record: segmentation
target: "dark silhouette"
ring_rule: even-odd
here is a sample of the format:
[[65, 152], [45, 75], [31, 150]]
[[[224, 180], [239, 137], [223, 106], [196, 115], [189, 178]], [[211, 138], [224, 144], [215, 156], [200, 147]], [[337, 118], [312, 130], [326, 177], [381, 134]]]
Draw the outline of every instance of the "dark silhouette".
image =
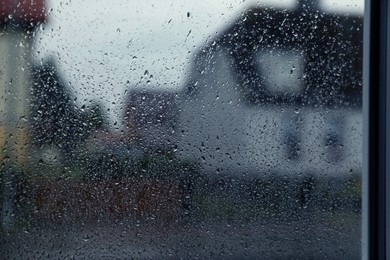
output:
[[65, 83], [56, 65], [53, 60], [49, 60], [41, 66], [36, 67], [33, 71], [32, 100], [31, 118], [32, 124], [32, 139], [35, 146], [41, 147], [47, 145], [58, 147], [68, 160], [72, 158], [73, 153], [90, 135], [94, 130], [105, 127], [107, 123], [104, 119], [103, 113], [100, 105], [96, 103], [87, 111], [84, 104], [80, 109], [74, 103], [75, 99], [70, 92], [68, 87]]

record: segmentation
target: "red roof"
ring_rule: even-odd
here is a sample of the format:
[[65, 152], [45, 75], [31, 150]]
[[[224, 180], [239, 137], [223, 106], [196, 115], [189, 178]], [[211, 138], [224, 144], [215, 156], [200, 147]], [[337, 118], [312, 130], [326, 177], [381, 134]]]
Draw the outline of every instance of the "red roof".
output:
[[8, 23], [11, 21], [18, 23], [23, 24], [30, 26], [32, 22], [34, 24], [45, 21], [47, 13], [46, 14], [45, 0], [0, 0], [0, 24]]

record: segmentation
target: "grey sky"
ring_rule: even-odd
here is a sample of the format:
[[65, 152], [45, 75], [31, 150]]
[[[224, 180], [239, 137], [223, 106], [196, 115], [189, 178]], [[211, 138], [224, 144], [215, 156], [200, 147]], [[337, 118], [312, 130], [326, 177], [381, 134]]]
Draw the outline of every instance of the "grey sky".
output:
[[[109, 113], [111, 123], [120, 120], [123, 94], [126, 87], [132, 87], [137, 84], [144, 85], [149, 81], [146, 87], [162, 87], [174, 90], [179, 89], [185, 79], [193, 53], [207, 41], [215, 37], [219, 30], [238, 18], [248, 7], [263, 5], [290, 8], [294, 6], [296, 0], [265, 0], [261, 1], [245, 0], [211, 0], [207, 1], [193, 0], [102, 0], [98, 2], [94, 0], [67, 0], [63, 1], [47, 0], [50, 10], [47, 24], [43, 26], [37, 35], [36, 52], [35, 58], [38, 63], [48, 57], [54, 57], [58, 64], [66, 80], [70, 83], [72, 91], [78, 98], [78, 105], [89, 104], [91, 100], [100, 100], [106, 109], [110, 109]], [[351, 0], [345, 1], [327, 0], [320, 3], [322, 8], [332, 11], [362, 12], [363, 0]]]

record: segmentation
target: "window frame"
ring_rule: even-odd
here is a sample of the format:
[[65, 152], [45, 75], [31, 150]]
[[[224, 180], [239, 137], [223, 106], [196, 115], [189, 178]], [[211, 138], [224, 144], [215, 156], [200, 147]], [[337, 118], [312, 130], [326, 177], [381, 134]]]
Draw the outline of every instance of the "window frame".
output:
[[371, 1], [365, 0], [364, 33], [363, 70], [363, 106], [364, 134], [363, 165], [364, 170], [363, 179], [363, 190], [362, 194], [363, 200], [362, 210], [363, 214], [362, 227], [362, 259], [386, 259], [390, 257], [390, 242], [387, 238], [390, 233], [390, 220], [386, 218], [390, 209], [390, 192], [385, 189], [390, 187], [390, 178], [386, 178], [390, 173], [390, 162], [386, 161], [387, 155], [390, 151], [390, 143], [386, 142], [388, 137], [386, 129], [390, 129], [390, 105], [385, 102], [390, 99], [390, 91], [386, 91], [390, 86], [390, 66], [388, 46], [390, 42], [390, 35], [388, 35], [389, 21], [388, 16], [390, 8], [388, 0]]

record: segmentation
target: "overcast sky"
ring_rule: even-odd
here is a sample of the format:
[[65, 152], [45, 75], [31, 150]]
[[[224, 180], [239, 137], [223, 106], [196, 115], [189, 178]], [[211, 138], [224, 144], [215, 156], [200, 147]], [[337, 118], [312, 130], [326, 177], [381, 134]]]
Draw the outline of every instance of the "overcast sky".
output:
[[[125, 89], [137, 85], [178, 90], [185, 79], [194, 52], [229, 24], [237, 19], [250, 7], [263, 5], [284, 8], [293, 8], [296, 0], [265, 0], [259, 1], [245, 0], [120, 0], [47, 0], [49, 8], [48, 22], [38, 31], [35, 52], [36, 63], [51, 57], [55, 59], [66, 81], [70, 84], [73, 94], [78, 98], [77, 105], [90, 104], [90, 100], [99, 100], [109, 112], [111, 124], [121, 118], [122, 99]], [[345, 1], [327, 0], [320, 3], [321, 7], [329, 11], [363, 13], [363, 0], [351, 0]]]

